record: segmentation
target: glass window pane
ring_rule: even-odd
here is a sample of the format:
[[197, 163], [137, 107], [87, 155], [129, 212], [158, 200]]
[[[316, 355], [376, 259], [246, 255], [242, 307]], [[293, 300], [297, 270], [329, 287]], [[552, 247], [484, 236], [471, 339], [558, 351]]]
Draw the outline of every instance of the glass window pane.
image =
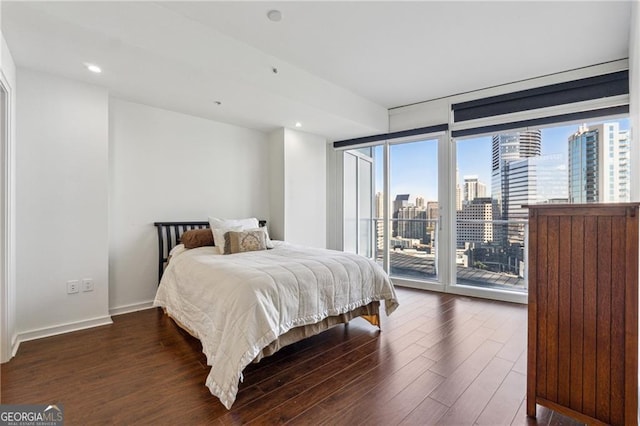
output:
[[566, 125], [460, 140], [456, 141], [457, 162], [456, 197], [456, 284], [496, 288], [526, 292], [526, 250], [528, 230], [528, 211], [525, 205], [545, 203], [629, 202], [629, 119], [607, 119], [591, 123]]
[[568, 194], [569, 202], [576, 203], [607, 202], [606, 203], [626, 202], [630, 201], [629, 182], [629, 149], [630, 145], [629, 130], [629, 120], [625, 118], [620, 120], [610, 120], [575, 126], [567, 126], [556, 129], [550, 129], [548, 133], [556, 132], [560, 135], [566, 135], [567, 141], [568, 169]]
[[389, 247], [390, 253], [390, 272], [392, 276], [428, 280], [438, 280], [437, 266], [438, 208], [438, 140], [424, 140], [415, 142], [390, 145], [390, 204], [391, 218]]
[[[520, 291], [525, 290], [524, 269], [524, 244], [526, 210], [522, 208], [521, 203], [527, 192], [528, 185], [525, 170], [520, 167], [512, 180], [504, 180], [505, 165], [517, 162], [522, 158], [540, 155], [540, 131], [518, 134], [503, 134], [457, 141], [456, 202], [456, 284], [505, 289]], [[503, 220], [504, 212], [508, 211], [511, 220]]]
[[[344, 251], [357, 253], [367, 257], [373, 256], [373, 178], [373, 158], [363, 154], [362, 149], [345, 151], [343, 171], [344, 196], [343, 205], [344, 210], [343, 247]], [[367, 153], [372, 154], [372, 148], [367, 148]]]
[[372, 215], [372, 203], [373, 199], [372, 190], [372, 162], [362, 158], [358, 158], [358, 196], [359, 210], [358, 219], [360, 224], [359, 229], [359, 240], [358, 253], [367, 257], [372, 257], [373, 234], [372, 233], [373, 224]]
[[344, 216], [343, 239], [343, 251], [357, 253], [357, 176], [356, 172], [357, 162], [357, 157], [351, 154], [345, 153], [344, 158], [344, 167], [343, 212]]

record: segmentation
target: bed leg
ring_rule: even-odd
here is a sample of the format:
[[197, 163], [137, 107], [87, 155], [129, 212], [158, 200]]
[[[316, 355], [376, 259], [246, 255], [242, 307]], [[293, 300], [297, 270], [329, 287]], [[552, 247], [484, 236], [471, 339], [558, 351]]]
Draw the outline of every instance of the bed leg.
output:
[[368, 315], [362, 315], [361, 317], [365, 319], [374, 326], [377, 326], [381, 331], [381, 326], [380, 315], [378, 314], [372, 314]]

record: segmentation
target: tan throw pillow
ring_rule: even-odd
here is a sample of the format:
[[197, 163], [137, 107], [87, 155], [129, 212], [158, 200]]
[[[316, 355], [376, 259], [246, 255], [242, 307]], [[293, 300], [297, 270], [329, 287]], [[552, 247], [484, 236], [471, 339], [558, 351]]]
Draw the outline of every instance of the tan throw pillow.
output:
[[253, 230], [239, 231], [230, 231], [225, 234], [225, 241], [224, 254], [231, 254], [251, 251], [266, 250], [266, 234], [264, 230], [258, 229]]
[[212, 232], [210, 229], [192, 229], [184, 232], [181, 237], [181, 241], [187, 249], [188, 249], [206, 246], [214, 246], [214, 240]]
[[224, 254], [225, 248], [225, 234], [230, 231], [241, 231], [243, 230], [242, 226], [234, 226], [232, 227], [216, 228], [212, 228], [213, 236], [217, 251], [215, 251], [219, 254]]

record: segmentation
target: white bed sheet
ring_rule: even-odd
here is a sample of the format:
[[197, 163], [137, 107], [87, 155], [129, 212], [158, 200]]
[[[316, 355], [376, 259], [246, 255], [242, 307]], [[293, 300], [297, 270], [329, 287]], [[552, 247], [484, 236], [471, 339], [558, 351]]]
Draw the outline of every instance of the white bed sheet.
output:
[[274, 249], [228, 255], [216, 255], [214, 246], [180, 251], [173, 255], [164, 273], [153, 305], [164, 307], [169, 314], [186, 327], [200, 340], [211, 369], [206, 381], [208, 388], [229, 410], [235, 400], [243, 370], [265, 346], [292, 328], [317, 322], [327, 317], [344, 313], [375, 300], [384, 300], [387, 316], [398, 307], [395, 291], [386, 273], [375, 262], [358, 255], [329, 250], [310, 248], [279, 242]]

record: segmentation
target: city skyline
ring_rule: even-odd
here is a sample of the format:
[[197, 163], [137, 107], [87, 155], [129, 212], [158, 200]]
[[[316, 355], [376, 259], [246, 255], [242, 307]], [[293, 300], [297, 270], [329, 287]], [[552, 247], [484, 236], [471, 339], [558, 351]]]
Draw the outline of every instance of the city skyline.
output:
[[[438, 201], [437, 148], [437, 139], [427, 140], [390, 146], [390, 167], [391, 171], [390, 188], [390, 195], [393, 200], [397, 194], [410, 194], [409, 202], [414, 204], [417, 196], [423, 197], [427, 201]], [[487, 196], [492, 197], [491, 189], [492, 135], [456, 140], [457, 152], [458, 184], [464, 185], [464, 175], [477, 175], [479, 182], [487, 186]], [[618, 121], [620, 130], [629, 130], [629, 118], [595, 121], [540, 129], [542, 133], [541, 155], [562, 154], [567, 158], [568, 143], [569, 137], [579, 130], [581, 125], [593, 126], [607, 122]], [[375, 192], [382, 192], [382, 174], [383, 168], [382, 161], [375, 161]], [[378, 158], [382, 158], [382, 147], [375, 147], [375, 151]]]
[[[570, 201], [569, 193], [585, 193], [592, 202], [602, 201], [617, 202], [628, 196], [629, 150], [628, 146], [629, 118], [618, 120], [606, 120], [515, 132], [503, 132], [486, 136], [453, 141], [456, 145], [456, 162], [455, 185], [456, 209], [455, 213], [456, 283], [526, 291], [526, 255], [528, 210], [522, 206], [540, 203], [565, 203]], [[390, 190], [388, 204], [391, 209], [388, 240], [390, 269], [393, 274], [430, 280], [438, 278], [439, 239], [438, 234], [438, 140], [424, 140], [389, 146], [389, 168]], [[383, 147], [374, 147], [376, 217], [380, 218], [383, 205], [382, 193]], [[383, 232], [384, 221], [378, 220], [375, 226], [377, 260], [385, 245]]]

